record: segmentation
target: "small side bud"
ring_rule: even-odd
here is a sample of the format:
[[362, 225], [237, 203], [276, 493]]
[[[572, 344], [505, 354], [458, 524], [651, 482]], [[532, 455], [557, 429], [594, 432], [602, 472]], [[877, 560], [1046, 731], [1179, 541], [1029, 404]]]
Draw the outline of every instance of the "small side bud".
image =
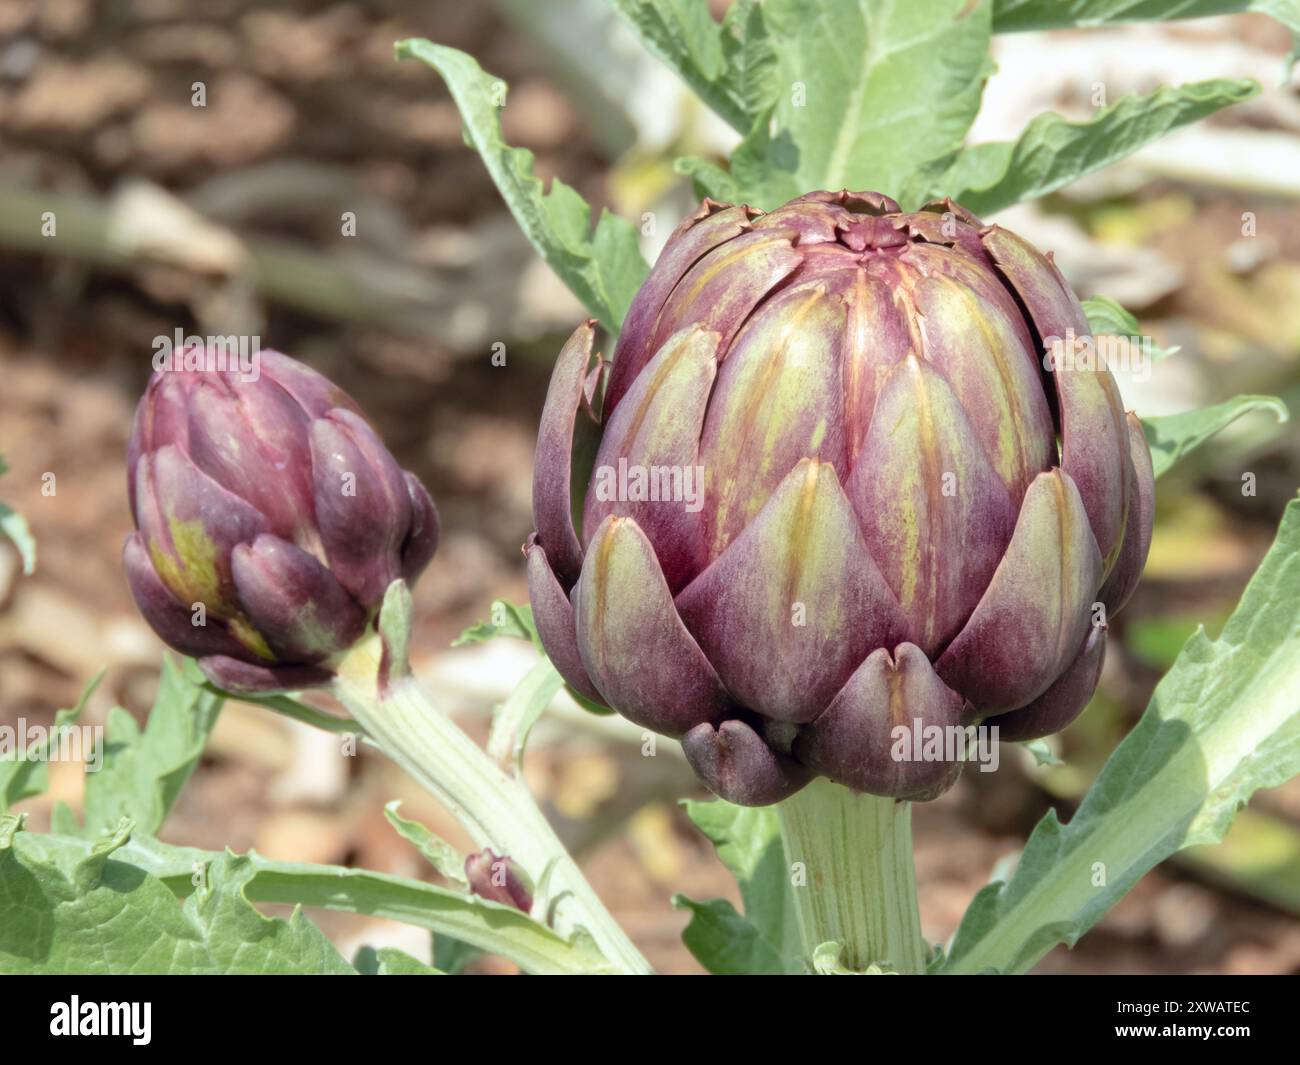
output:
[[532, 886], [525, 872], [509, 856], [499, 856], [489, 848], [468, 856], [465, 862], [465, 874], [472, 893], [486, 899], [516, 908], [525, 913], [530, 912], [533, 901]]

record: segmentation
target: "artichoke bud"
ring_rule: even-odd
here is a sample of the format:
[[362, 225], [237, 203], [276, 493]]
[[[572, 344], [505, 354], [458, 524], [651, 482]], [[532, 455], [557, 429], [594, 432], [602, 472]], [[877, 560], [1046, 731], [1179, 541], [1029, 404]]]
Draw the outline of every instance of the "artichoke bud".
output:
[[522, 868], [508, 856], [499, 856], [489, 848], [467, 856], [465, 863], [465, 875], [472, 893], [486, 899], [513, 907], [525, 913], [530, 913], [533, 901], [533, 888], [530, 880]]
[[1083, 309], [1051, 259], [1017, 236], [945, 200], [908, 213], [883, 194], [811, 192], [769, 213], [708, 201], [672, 235], [628, 311], [609, 370], [593, 353], [594, 322], [579, 327], [557, 359], [539, 429], [534, 480], [535, 532], [526, 545], [531, 603], [543, 645], [570, 688], [649, 729], [678, 738], [699, 778], [720, 796], [746, 805], [780, 801], [818, 774], [865, 792], [905, 799], [932, 799], [957, 780], [961, 757], [902, 758], [893, 752], [899, 727], [959, 731], [985, 722], [1020, 740], [1062, 729], [1084, 708], [1098, 679], [1107, 631], [1092, 620], [1123, 608], [1140, 575], [1150, 543], [1153, 485], [1150, 456], [1137, 419], [1125, 413], [1108, 367], [1053, 355], [1091, 333]]
[[[301, 688], [329, 681], [334, 661], [360, 638], [373, 620], [391, 580], [414, 581], [432, 557], [438, 540], [437, 509], [415, 476], [401, 470], [352, 399], [318, 373], [278, 352], [260, 351], [257, 374], [250, 376], [214, 369], [166, 369], [155, 372], [137, 408], [128, 454], [128, 492], [137, 530], [127, 539], [123, 559], [130, 588], [145, 619], [169, 647], [193, 656], [213, 683], [232, 691], [261, 692]], [[219, 366], [216, 359], [190, 359], [174, 365]]]

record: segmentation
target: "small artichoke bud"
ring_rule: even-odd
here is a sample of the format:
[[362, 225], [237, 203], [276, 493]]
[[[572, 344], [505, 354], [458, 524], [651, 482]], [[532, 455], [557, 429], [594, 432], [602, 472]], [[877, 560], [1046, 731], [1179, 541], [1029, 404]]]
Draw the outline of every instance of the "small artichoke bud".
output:
[[879, 193], [811, 192], [769, 213], [708, 201], [672, 234], [624, 319], [611, 365], [593, 352], [594, 322], [579, 327], [558, 356], [539, 427], [534, 478], [534, 533], [525, 545], [531, 601], [541, 643], [570, 688], [650, 730], [678, 738], [702, 783], [730, 802], [756, 806], [782, 800], [819, 774], [859, 791], [909, 800], [931, 799], [953, 785], [961, 769], [956, 743], [925, 748], [920, 738], [987, 722], [1008, 738], [1031, 739], [1062, 729], [1084, 708], [1100, 677], [1107, 633], [1094, 608], [1113, 616], [1133, 593], [1151, 543], [1153, 468], [1140, 423], [1122, 407], [1110, 370], [1088, 354], [1090, 329], [1080, 304], [1051, 259], [1017, 236], [945, 200], [908, 213]]
[[360, 638], [376, 615], [389, 582], [401, 578], [412, 583], [432, 557], [438, 541], [438, 515], [429, 494], [412, 474], [402, 471], [352, 399], [318, 373], [278, 352], [261, 350], [255, 377], [216, 369], [179, 369], [184, 365], [218, 366], [216, 359], [176, 359], [176, 368], [156, 371], [137, 408], [128, 454], [128, 489], [137, 531], [126, 539], [124, 562], [128, 583], [142, 615], [166, 644], [195, 658], [209, 679], [226, 690], [252, 692], [298, 689], [328, 682], [334, 661]]
[[465, 863], [465, 873], [471, 892], [483, 898], [516, 908], [525, 913], [530, 913], [533, 901], [532, 885], [526, 873], [509, 856], [498, 856], [490, 848], [468, 856]]

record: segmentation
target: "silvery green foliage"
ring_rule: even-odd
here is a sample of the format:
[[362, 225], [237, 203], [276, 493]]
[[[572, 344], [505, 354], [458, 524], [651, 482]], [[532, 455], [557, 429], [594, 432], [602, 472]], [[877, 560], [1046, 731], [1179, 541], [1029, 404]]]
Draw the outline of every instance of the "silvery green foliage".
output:
[[984, 887], [967, 911], [942, 967], [942, 972], [1024, 972], [1056, 943], [1074, 944], [1141, 876], [1180, 848], [1220, 841], [1237, 811], [1257, 789], [1279, 786], [1300, 772], [1300, 509], [1300, 500], [1287, 507], [1277, 538], [1217, 641], [1198, 630], [1159, 684], [1141, 721], [1110, 757], [1069, 823], [1062, 826], [1052, 811], [1037, 825], [1011, 878]]
[[[415, 971], [415, 959], [361, 956], [354, 969], [300, 911], [287, 920], [266, 918], [253, 902], [319, 907], [387, 917], [512, 960], [529, 972], [602, 972], [608, 964], [585, 940], [569, 941], [517, 909], [415, 879], [343, 867], [271, 861], [254, 852], [239, 855], [164, 844], [155, 835], [199, 758], [222, 701], [205, 687], [194, 663], [166, 663], [158, 698], [142, 731], [123, 709], [110, 712], [101, 770], [88, 777], [83, 825], [65, 804], [55, 805], [50, 834], [27, 832], [24, 814], [0, 812], [0, 884], [24, 884], [23, 891], [0, 891], [0, 971], [11, 973], [327, 973]], [[42, 793], [48, 780], [42, 752], [26, 752], [27, 757], [0, 760], [0, 808]], [[429, 857], [447, 858], [427, 829], [392, 814], [394, 825]], [[59, 713], [55, 725], [74, 725], [95, 685], [93, 681], [76, 708]]]

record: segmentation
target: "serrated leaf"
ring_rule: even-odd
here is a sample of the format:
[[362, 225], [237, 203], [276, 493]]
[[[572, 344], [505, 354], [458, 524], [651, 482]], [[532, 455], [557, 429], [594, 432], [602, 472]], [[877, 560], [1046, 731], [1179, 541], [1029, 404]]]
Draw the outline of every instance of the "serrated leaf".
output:
[[[774, 807], [741, 807], [719, 800], [707, 801], [686, 801], [683, 805], [691, 820], [715, 846], [719, 858], [735, 877], [742, 897], [745, 917], [734, 916], [751, 927], [761, 943], [747, 943], [742, 953], [751, 959], [766, 959], [769, 952], [779, 960], [784, 972], [801, 972], [799, 930], [789, 886], [789, 873], [777, 816]], [[717, 899], [701, 904], [683, 897], [681, 903], [693, 909], [692, 926], [699, 919], [708, 925], [683, 938], [699, 961], [714, 972], [713, 964], [733, 963], [732, 954], [723, 959], [696, 953], [696, 945], [706, 951], [714, 949], [716, 930], [736, 924], [726, 912], [736, 913], [729, 903]]]
[[[364, 731], [358, 722], [316, 708], [289, 694], [265, 695], [242, 693], [237, 697], [240, 702], [266, 709], [298, 722], [326, 731], [343, 735], [364, 735]], [[222, 698], [227, 697], [225, 692], [206, 681], [202, 686], [205, 691]]]
[[499, 637], [508, 637], [529, 640], [540, 649], [541, 645], [529, 604], [517, 605], [498, 599], [491, 604], [489, 620], [477, 622], [465, 629], [452, 643], [453, 647], [484, 642]]
[[208, 868], [207, 884], [180, 907], [165, 883], [116, 856], [130, 837], [131, 823], [125, 819], [112, 835], [93, 844], [83, 840], [0, 829], [0, 970], [13, 974], [80, 974], [353, 973], [322, 933], [298, 911], [288, 921], [262, 916], [243, 894], [253, 871], [247, 858], [217, 855]]
[[[11, 806], [20, 801], [43, 793], [48, 786], [48, 765], [47, 760], [51, 739], [65, 727], [73, 725], [84, 710], [89, 699], [104, 677], [106, 669], [101, 669], [85, 686], [75, 706], [57, 711], [52, 726], [45, 734], [45, 742], [32, 749], [6, 751], [0, 754], [0, 814], [6, 813]], [[91, 752], [85, 751], [88, 758]]]
[[755, 118], [765, 112], [774, 102], [776, 91], [777, 60], [763, 17], [763, 0], [734, 0], [725, 13], [722, 24], [722, 46], [725, 64], [725, 82], [746, 116], [745, 124], [737, 129], [742, 133], [747, 132]]
[[898, 195], [906, 182], [921, 166], [957, 150], [978, 109], [983, 82], [989, 71], [990, 3], [986, 0], [857, 0], [766, 0], [762, 15], [777, 59], [774, 80], [778, 90], [773, 108], [759, 118], [732, 157], [730, 172], [738, 198], [768, 210], [810, 190], [849, 188]]
[[709, 198], [726, 203], [738, 203], [743, 201], [744, 197], [730, 173], [708, 160], [693, 155], [675, 159], [674, 168], [677, 173], [691, 178], [695, 194], [700, 199]]
[[784, 960], [775, 948], [750, 921], [738, 914], [730, 902], [718, 898], [700, 902], [679, 894], [673, 898], [673, 906], [691, 911], [691, 919], [681, 937], [693, 956], [710, 972], [719, 975], [780, 975], [788, 972]]
[[[1116, 301], [1103, 295], [1082, 300], [1082, 305], [1088, 319], [1089, 326], [1093, 335], [1110, 335], [1126, 337], [1141, 343], [1148, 339], [1142, 332], [1137, 319]], [[1161, 361], [1176, 353], [1179, 347], [1163, 348], [1152, 343], [1149, 356], [1152, 362]]]
[[[170, 846], [145, 835], [132, 840], [128, 820], [112, 836], [95, 841], [77, 836], [41, 836], [19, 831], [19, 817], [0, 817], [0, 971], [109, 972], [337, 971], [352, 972], [304, 916], [268, 923], [247, 901], [323, 908], [374, 916], [414, 925], [517, 962], [525, 971], [540, 973], [606, 973], [614, 970], [587, 940], [568, 941], [516, 909], [419, 881], [365, 870], [269, 860], [255, 853], [241, 856]], [[188, 897], [184, 907], [177, 907], [176, 897]]]
[[[496, 600], [492, 603], [489, 620], [477, 622], [464, 630], [451, 644], [455, 647], [484, 642], [501, 636], [529, 640], [542, 656], [544, 662], [537, 665], [537, 681], [540, 685], [552, 668], [546, 656], [529, 605], [515, 605], [503, 600]], [[565, 683], [569, 695], [583, 710], [601, 716], [607, 716], [613, 713], [611, 709], [591, 701]], [[521, 716], [511, 727], [517, 727], [536, 706], [523, 700], [522, 692], [520, 702], [512, 706], [512, 716], [517, 710]], [[535, 721], [535, 717], [527, 723], [521, 738], [526, 739], [527, 731]]]
[[366, 870], [273, 861], [252, 854], [257, 872], [249, 888], [249, 897], [257, 901], [313, 906], [386, 918], [421, 927], [513, 961], [530, 973], [610, 973], [614, 971], [588, 938], [577, 936], [568, 942], [551, 929], [513, 907], [422, 882]]
[[1274, 413], [1279, 424], [1288, 422], [1289, 413], [1284, 403], [1276, 397], [1259, 395], [1240, 395], [1222, 403], [1197, 410], [1162, 416], [1155, 416], [1142, 419], [1144, 432], [1151, 451], [1155, 476], [1159, 477], [1207, 440], [1250, 411], [1269, 410]]
[[676, 72], [704, 103], [742, 134], [748, 131], [757, 115], [771, 102], [775, 58], [762, 22], [762, 5], [754, 0], [737, 0], [728, 10], [720, 26], [712, 17], [706, 0], [612, 0], [613, 6], [635, 28], [649, 51]]
[[133, 821], [139, 834], [155, 835], [196, 766], [223, 705], [223, 698], [209, 691], [193, 663], [178, 664], [169, 656], [164, 657], [158, 693], [143, 731], [128, 712], [118, 707], [109, 712], [102, 749], [102, 768], [86, 775], [84, 807], [84, 832], [92, 837], [116, 825], [124, 817]]
[[1078, 26], [1094, 26], [1135, 21], [1189, 19], [1251, 11], [1269, 14], [1296, 33], [1300, 33], [1300, 3], [1295, 0], [995, 0], [993, 20], [995, 32], [1012, 32]]
[[465, 859], [456, 849], [421, 823], [401, 816], [398, 811], [401, 804], [400, 800], [394, 800], [385, 805], [384, 812], [388, 821], [402, 837], [412, 843], [443, 877], [459, 884], [467, 884], [464, 868]]
[[1010, 880], [990, 884], [976, 896], [958, 928], [943, 972], [1024, 972], [1057, 943], [1073, 944], [1145, 873], [1179, 849], [1221, 840], [1236, 812], [1257, 789], [1279, 786], [1300, 772], [1300, 499], [1289, 503], [1276, 539], [1216, 642], [1200, 631], [1192, 637], [1157, 688], [1141, 720], [1106, 763], [1069, 824], [1062, 826], [1052, 811], [1037, 825]]
[[950, 196], [977, 215], [988, 215], [1024, 200], [1040, 197], [1128, 156], [1172, 130], [1256, 95], [1260, 88], [1255, 82], [1242, 79], [1215, 79], [1178, 86], [1164, 86], [1149, 94], [1129, 94], [1085, 121], [1073, 122], [1051, 112], [1036, 116], [1016, 141], [982, 143], [963, 150], [946, 162], [931, 164], [910, 180], [904, 204], [913, 206], [935, 197]]
[[603, 210], [593, 233], [589, 206], [575, 190], [554, 178], [548, 193], [533, 171], [533, 152], [509, 146], [502, 139], [498, 106], [503, 97], [504, 82], [483, 71], [475, 59], [460, 51], [419, 38], [397, 42], [396, 58], [416, 58], [434, 68], [442, 76], [460, 112], [467, 140], [479, 153], [501, 195], [534, 248], [577, 297], [611, 333], [616, 333], [631, 301], [649, 269], [640, 252], [637, 230], [630, 222]]

